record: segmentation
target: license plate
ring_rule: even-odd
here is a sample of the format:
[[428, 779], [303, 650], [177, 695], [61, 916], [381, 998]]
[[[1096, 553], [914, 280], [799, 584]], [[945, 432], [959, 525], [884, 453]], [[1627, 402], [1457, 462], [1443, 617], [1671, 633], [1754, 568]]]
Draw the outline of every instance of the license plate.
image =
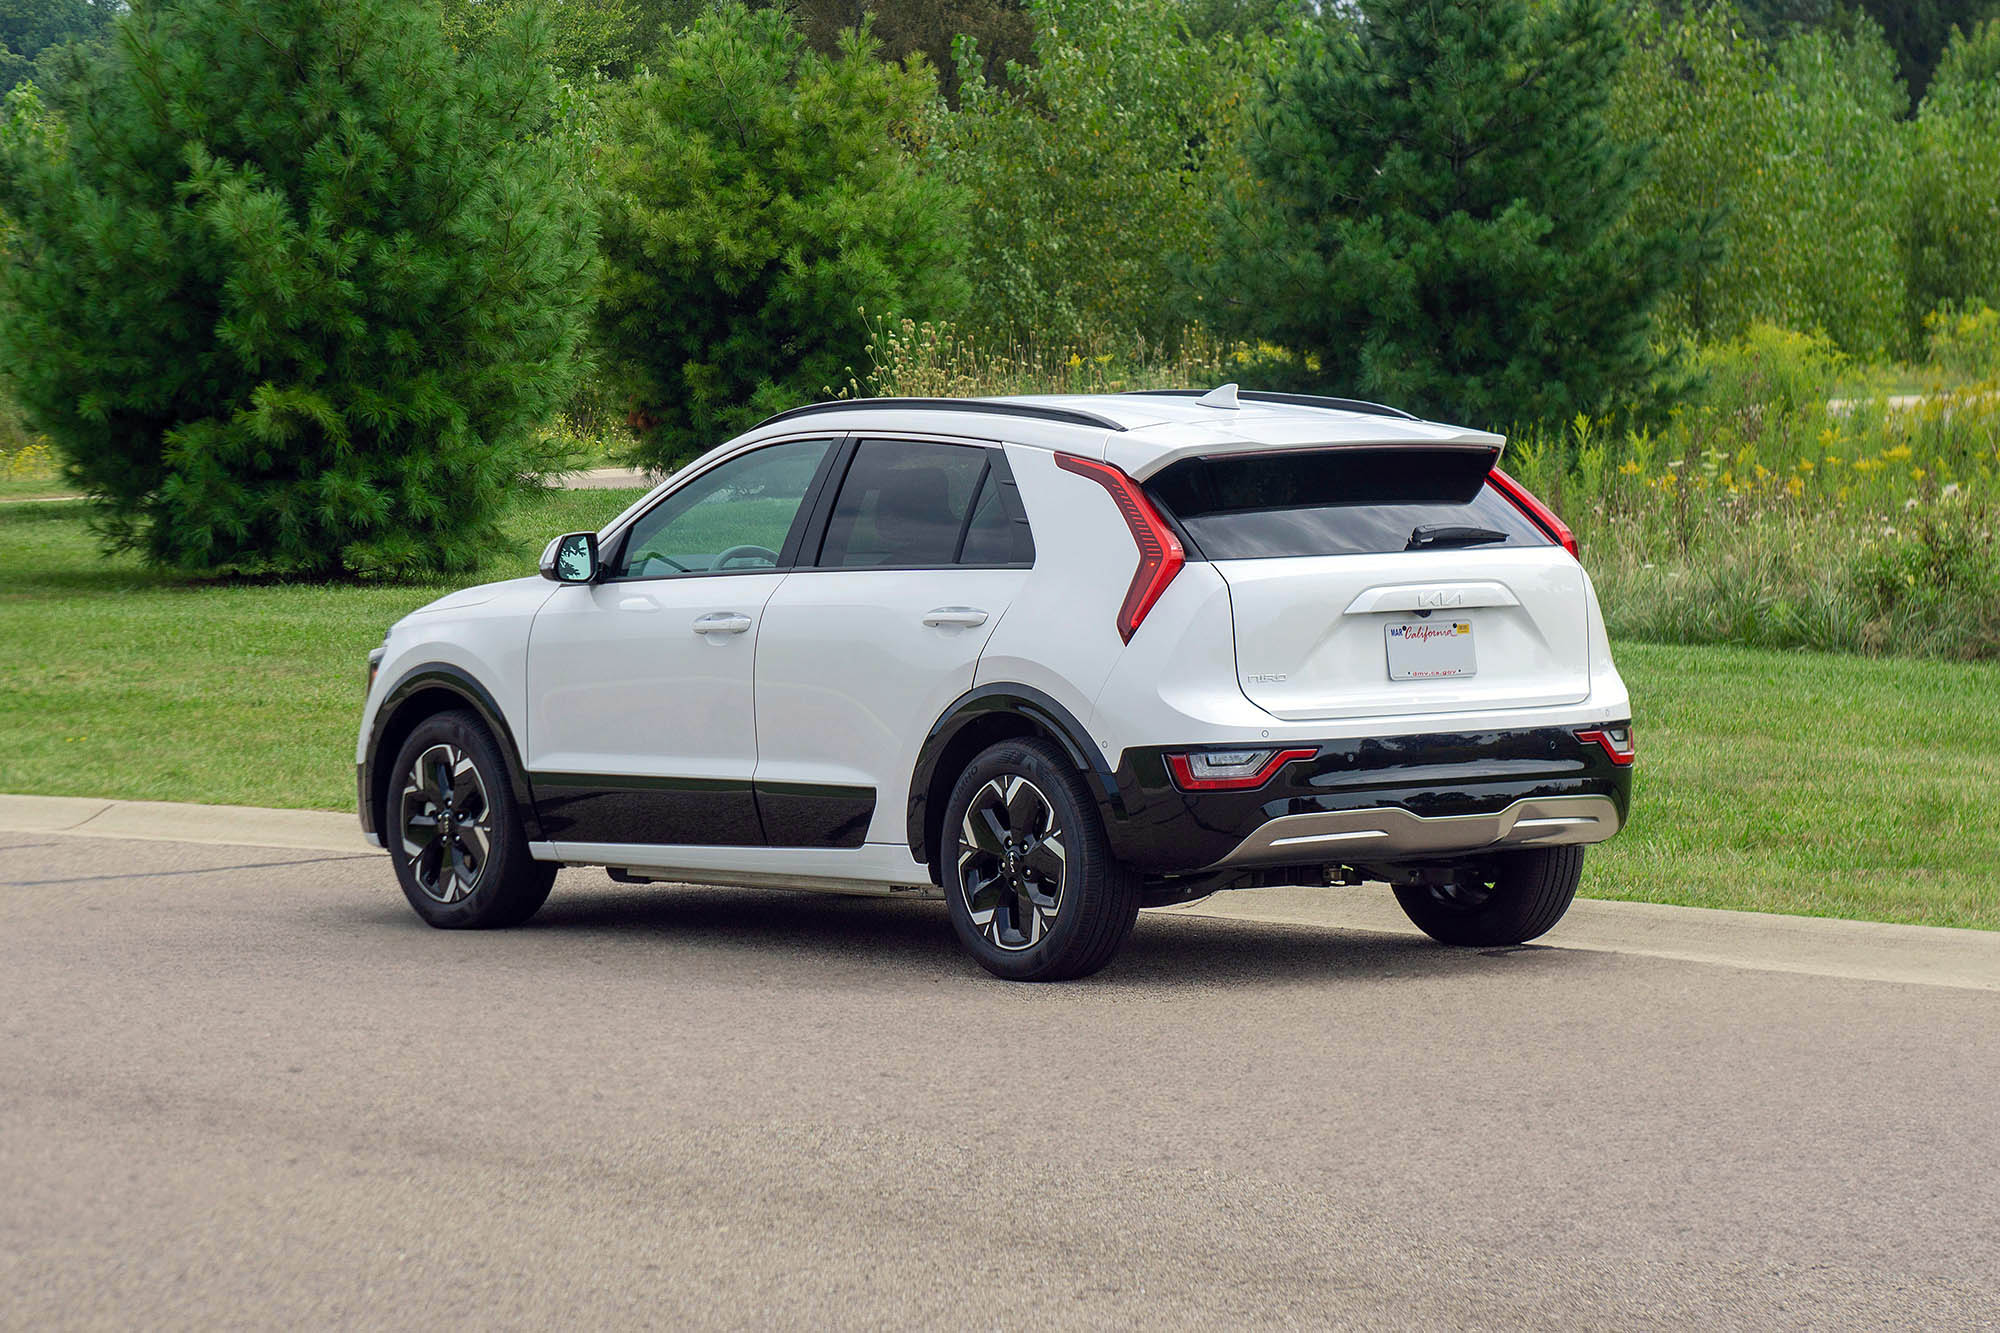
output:
[[1390, 623], [1386, 628], [1387, 656], [1390, 678], [1396, 680], [1438, 679], [1476, 674], [1472, 627], [1468, 621], [1438, 620]]

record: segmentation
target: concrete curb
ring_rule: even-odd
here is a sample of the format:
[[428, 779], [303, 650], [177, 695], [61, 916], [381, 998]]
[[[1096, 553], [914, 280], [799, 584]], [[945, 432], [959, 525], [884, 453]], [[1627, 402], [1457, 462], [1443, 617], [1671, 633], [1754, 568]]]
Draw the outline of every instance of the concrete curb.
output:
[[[1581, 898], [1540, 945], [1560, 949], [1627, 954], [1767, 971], [2000, 992], [2000, 932], [1864, 922]], [[381, 855], [364, 841], [352, 813], [0, 794], [0, 832], [57, 834]], [[1418, 936], [1384, 886], [1356, 888], [1287, 887], [1226, 892], [1194, 904], [1159, 910], [1163, 913], [1337, 930]]]
[[[1959, 929], [1580, 898], [1538, 946], [1646, 956], [1767, 971], [2000, 992], [2000, 931]], [[1235, 920], [1419, 936], [1384, 885], [1329, 889], [1288, 887], [1227, 892], [1192, 905], [1161, 910]]]
[[356, 816], [351, 813], [84, 798], [0, 795], [0, 831], [75, 834], [85, 836], [371, 854], [382, 854], [363, 839]]

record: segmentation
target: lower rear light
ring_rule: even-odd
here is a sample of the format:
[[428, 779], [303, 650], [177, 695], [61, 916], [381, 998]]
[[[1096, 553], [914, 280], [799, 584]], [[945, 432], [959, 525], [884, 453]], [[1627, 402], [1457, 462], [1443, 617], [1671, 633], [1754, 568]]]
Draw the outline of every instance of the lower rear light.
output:
[[1579, 544], [1572, 530], [1544, 503], [1498, 468], [1493, 468], [1489, 474], [1489, 480], [1495, 489], [1550, 537], [1574, 557], [1580, 559]]
[[1100, 483], [1111, 495], [1137, 546], [1140, 559], [1117, 617], [1117, 627], [1123, 641], [1129, 643], [1140, 624], [1186, 562], [1182, 544], [1138, 486], [1116, 466], [1067, 454], [1056, 454], [1057, 466]]
[[1577, 739], [1586, 744], [1597, 744], [1605, 751], [1615, 765], [1630, 766], [1635, 760], [1635, 748], [1631, 727], [1626, 726], [1576, 731]]
[[1317, 750], [1310, 748], [1278, 750], [1264, 748], [1227, 751], [1199, 751], [1168, 753], [1165, 758], [1177, 786], [1184, 791], [1244, 790], [1263, 786], [1285, 764], [1315, 757]]

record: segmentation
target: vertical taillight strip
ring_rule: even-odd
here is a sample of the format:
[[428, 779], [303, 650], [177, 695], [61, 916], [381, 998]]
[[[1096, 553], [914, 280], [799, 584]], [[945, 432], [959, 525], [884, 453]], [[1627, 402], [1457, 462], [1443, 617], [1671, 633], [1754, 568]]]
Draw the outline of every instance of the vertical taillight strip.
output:
[[1496, 466], [1489, 472], [1489, 479], [1496, 490], [1549, 536], [1574, 557], [1580, 559], [1579, 543], [1572, 530], [1544, 503]]
[[1060, 453], [1054, 455], [1058, 467], [1097, 482], [1110, 493], [1132, 536], [1139, 553], [1139, 562], [1117, 617], [1117, 627], [1122, 640], [1129, 643], [1141, 623], [1185, 563], [1185, 553], [1181, 542], [1135, 482], [1114, 465]]

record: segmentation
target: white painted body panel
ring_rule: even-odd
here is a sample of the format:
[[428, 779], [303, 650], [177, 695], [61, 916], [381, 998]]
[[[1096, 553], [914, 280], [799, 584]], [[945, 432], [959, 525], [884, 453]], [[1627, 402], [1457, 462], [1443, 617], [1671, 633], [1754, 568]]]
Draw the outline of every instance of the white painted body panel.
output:
[[[528, 657], [531, 686], [525, 760], [529, 771], [750, 780], [757, 758], [753, 707], [754, 659], [764, 607], [786, 574], [767, 572], [682, 579], [638, 579], [561, 588], [537, 617]], [[694, 625], [701, 616], [733, 613], [749, 619], [744, 633], [696, 633]]]
[[459, 668], [486, 688], [519, 738], [529, 716], [526, 659], [530, 628], [537, 613], [558, 587], [537, 576], [466, 588], [433, 601], [396, 622], [385, 637], [385, 654], [365, 702], [356, 751], [356, 763], [364, 762], [375, 714], [386, 694], [413, 669], [430, 662]]
[[[766, 605], [756, 664], [758, 780], [872, 786], [877, 798], [867, 840], [888, 843], [904, 839], [909, 782], [930, 724], [973, 686], [978, 657], [1030, 572], [1016, 569], [879, 570], [829, 569], [794, 572]], [[983, 612], [986, 617], [979, 625], [924, 624], [927, 614], [949, 608]]]
[[[1289, 720], [1575, 704], [1589, 695], [1589, 655], [1583, 571], [1577, 561], [1558, 546], [1220, 561], [1214, 566], [1230, 587], [1239, 678], [1245, 695], [1278, 718]], [[1436, 680], [1392, 680], [1387, 668], [1386, 627], [1417, 622], [1420, 616], [1470, 623], [1475, 674]], [[1418, 611], [1427, 587], [1431, 611]]]
[[1006, 619], [993, 634], [979, 663], [977, 684], [1024, 684], [1052, 697], [1081, 722], [1087, 722], [1095, 699], [1125, 649], [1115, 624], [1115, 614], [1139, 560], [1133, 542], [1109, 494], [1095, 480], [1060, 469], [1048, 451], [1009, 447], [1008, 455], [1035, 538], [1037, 558], [1033, 576], [1021, 586]]

